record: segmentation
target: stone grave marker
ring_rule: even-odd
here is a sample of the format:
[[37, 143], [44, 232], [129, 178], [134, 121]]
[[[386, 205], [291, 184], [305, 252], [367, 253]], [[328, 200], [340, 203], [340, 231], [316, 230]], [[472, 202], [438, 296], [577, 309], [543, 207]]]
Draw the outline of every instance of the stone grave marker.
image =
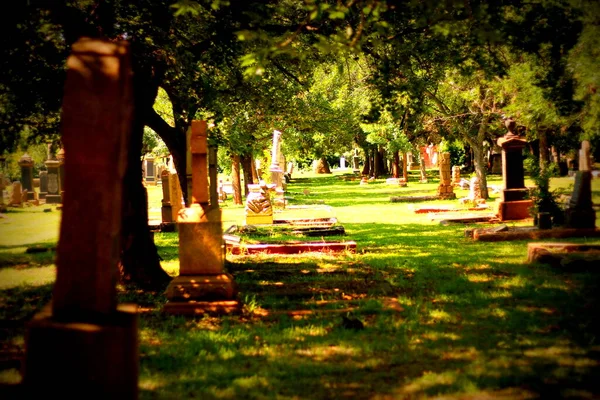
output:
[[41, 200], [45, 200], [48, 193], [48, 172], [43, 170], [39, 173], [40, 179], [40, 188], [39, 199]]
[[117, 304], [116, 289], [119, 262], [123, 183], [133, 112], [133, 98], [128, 44], [124, 42], [109, 42], [81, 37], [72, 47], [67, 62], [67, 73], [62, 108], [62, 139], [69, 156], [65, 164], [65, 197], [56, 264], [57, 272], [51, 305], [34, 317], [27, 327], [23, 385], [27, 398], [57, 398], [136, 399], [138, 395], [138, 359], [137, 306]]
[[23, 203], [22, 198], [22, 187], [21, 182], [17, 181], [15, 181], [12, 185], [12, 191], [10, 200], [9, 205], [12, 206], [18, 207], [22, 207]]
[[55, 159], [51, 159], [44, 161], [47, 168], [48, 180], [48, 189], [46, 197], [46, 204], [57, 204], [62, 202], [61, 190], [60, 181], [60, 162]]
[[273, 224], [273, 210], [270, 198], [270, 191], [274, 189], [274, 185], [267, 185], [264, 181], [259, 184], [254, 184], [248, 185], [249, 193], [246, 200], [245, 212], [246, 216], [245, 221], [246, 225]]
[[[225, 247], [223, 237], [221, 214], [216, 193], [216, 181], [210, 182], [215, 188], [209, 190], [208, 174], [216, 178], [216, 164], [208, 162], [207, 125], [205, 121], [192, 121], [190, 140], [190, 148], [192, 172], [192, 181], [191, 206], [181, 210], [178, 217], [180, 269], [179, 276], [172, 280], [167, 289], [166, 294], [168, 300], [163, 310], [168, 313], [194, 315], [210, 312], [232, 312], [238, 309], [239, 303], [235, 300], [237, 289], [232, 276], [224, 271], [224, 257]], [[208, 201], [214, 198], [213, 202]]]
[[455, 199], [456, 195], [453, 191], [453, 187], [451, 179], [450, 162], [450, 152], [444, 152], [439, 155], [439, 163], [440, 183], [437, 190], [438, 196], [441, 199]]
[[498, 206], [498, 216], [501, 221], [525, 219], [530, 217], [529, 213], [529, 209], [532, 205], [532, 200], [526, 200], [528, 191], [524, 183], [523, 150], [527, 141], [516, 132], [516, 123], [512, 118], [508, 118], [505, 122], [508, 132], [496, 142], [502, 147], [502, 164], [503, 188]]
[[34, 200], [33, 171], [33, 167], [34, 163], [32, 157], [26, 153], [19, 159], [18, 164], [21, 170], [21, 182], [23, 191], [27, 191], [27, 200]]
[[454, 186], [459, 186], [461, 181], [460, 166], [453, 166], [452, 169], [452, 179], [451, 184]]
[[589, 141], [583, 141], [580, 152], [579, 163], [579, 170], [575, 175], [575, 181], [572, 195], [565, 211], [565, 226], [568, 228], [595, 228], [596, 213], [593, 207], [591, 186], [592, 174], [590, 168], [590, 145]]
[[64, 195], [65, 179], [65, 169], [64, 165], [65, 161], [65, 152], [64, 148], [60, 148], [56, 155], [56, 158], [59, 162], [59, 183], [61, 199]]
[[145, 173], [144, 177], [146, 184], [155, 186], [156, 184], [155, 167], [155, 162], [154, 164], [155, 158], [152, 156], [148, 156], [144, 161], [145, 166], [144, 171], [145, 169]]

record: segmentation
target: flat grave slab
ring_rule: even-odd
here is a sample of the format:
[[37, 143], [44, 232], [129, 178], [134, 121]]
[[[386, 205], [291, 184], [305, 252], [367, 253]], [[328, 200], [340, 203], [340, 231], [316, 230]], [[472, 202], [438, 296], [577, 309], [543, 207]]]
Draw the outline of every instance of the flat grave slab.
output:
[[487, 241], [529, 240], [533, 240], [553, 238], [588, 237], [600, 237], [600, 229], [585, 229], [565, 228], [539, 229], [536, 227], [511, 227], [506, 230], [498, 232], [493, 228], [473, 229], [471, 233], [465, 232], [465, 236], [471, 236], [474, 240]]
[[417, 202], [428, 201], [437, 200], [440, 198], [436, 195], [432, 195], [430, 196], [394, 196], [390, 198], [391, 203], [392, 202]]
[[557, 267], [562, 267], [570, 269], [598, 269], [600, 266], [600, 244], [553, 243], [535, 242], [528, 244], [528, 263], [539, 263], [548, 264]]
[[460, 214], [452, 213], [444, 213], [440, 214], [436, 214], [431, 217], [432, 220], [440, 220], [440, 224], [445, 225], [452, 223], [466, 223], [489, 222], [499, 222], [498, 216], [493, 213], [458, 213]]
[[234, 255], [257, 254], [261, 253], [272, 254], [298, 254], [308, 252], [319, 252], [330, 253], [347, 252], [356, 253], [356, 242], [352, 241], [336, 242], [301, 242], [293, 243], [294, 242], [279, 243], [240, 244], [230, 240], [226, 240], [226, 245], [227, 251]]

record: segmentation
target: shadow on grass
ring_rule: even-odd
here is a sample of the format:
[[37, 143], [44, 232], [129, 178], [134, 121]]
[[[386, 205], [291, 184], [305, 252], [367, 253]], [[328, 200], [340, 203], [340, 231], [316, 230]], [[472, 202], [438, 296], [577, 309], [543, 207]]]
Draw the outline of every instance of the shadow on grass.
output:
[[[464, 238], [462, 226], [435, 227], [435, 234], [422, 225], [347, 224], [350, 237], [361, 244], [363, 255], [303, 255], [295, 258], [237, 257], [228, 262], [228, 271], [234, 275], [246, 304], [268, 313], [247, 311], [242, 317], [182, 319], [156, 314], [145, 319], [142, 329], [142, 389], [141, 398], [168, 397], [168, 393], [186, 393], [187, 397], [214, 398], [262, 398], [266, 392], [282, 397], [321, 399], [340, 398], [371, 398], [375, 395], [402, 398], [502, 391], [508, 398], [575, 398], [598, 397], [596, 380], [600, 370], [599, 322], [597, 318], [599, 275], [590, 273], [570, 274], [539, 265], [523, 265], [527, 242], [480, 243]], [[365, 329], [355, 331], [344, 328], [340, 314], [327, 311], [354, 306], [352, 313], [364, 323]], [[385, 299], [395, 298], [400, 308], [391, 311], [385, 307]], [[285, 314], [290, 310], [314, 310], [312, 314], [293, 316]]]

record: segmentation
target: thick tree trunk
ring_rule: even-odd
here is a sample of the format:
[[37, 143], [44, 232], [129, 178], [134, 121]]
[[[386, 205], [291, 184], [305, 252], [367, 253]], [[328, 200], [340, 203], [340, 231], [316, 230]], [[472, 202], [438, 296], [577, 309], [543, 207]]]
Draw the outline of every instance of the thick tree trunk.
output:
[[488, 199], [487, 179], [486, 172], [486, 164], [484, 159], [483, 142], [480, 146], [473, 146], [472, 148], [474, 155], [474, 164], [476, 176], [478, 177], [480, 185], [481, 195], [482, 199]]
[[252, 157], [249, 155], [242, 155], [240, 159], [245, 183], [244, 188], [244, 195], [247, 199], [248, 193], [249, 195], [248, 184], [253, 184], [252, 169]]
[[408, 161], [407, 154], [408, 153], [404, 152], [402, 154], [402, 175], [405, 182], [408, 182]]
[[315, 172], [319, 174], [331, 174], [330, 166], [329, 165], [325, 157], [321, 157], [318, 161]]
[[400, 156], [398, 151], [397, 151], [393, 153], [392, 170], [392, 177], [395, 178], [399, 178], [400, 176]]
[[361, 173], [361, 175], [366, 176], [370, 176], [371, 170], [371, 163], [370, 150], [367, 146], [366, 148], [363, 148], [365, 156], [365, 159]]
[[232, 155], [232, 181], [233, 197], [233, 201], [235, 205], [239, 205], [243, 204], [242, 201], [241, 190], [240, 167], [240, 155]]

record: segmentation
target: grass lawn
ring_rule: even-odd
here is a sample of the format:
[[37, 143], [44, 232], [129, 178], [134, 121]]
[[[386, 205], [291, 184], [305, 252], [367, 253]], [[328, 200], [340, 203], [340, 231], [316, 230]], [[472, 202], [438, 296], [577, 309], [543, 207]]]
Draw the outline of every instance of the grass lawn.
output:
[[[184, 318], [161, 313], [166, 299], [162, 293], [145, 293], [120, 287], [120, 301], [140, 304], [140, 399], [351, 399], [600, 398], [597, 380], [600, 375], [599, 273], [574, 273], [526, 263], [527, 241], [477, 242], [465, 237], [464, 229], [487, 224], [442, 225], [429, 214], [416, 214], [414, 208], [424, 205], [460, 206], [458, 200], [392, 204], [389, 197], [434, 195], [438, 180], [423, 185], [412, 180], [405, 188], [386, 185], [384, 178], [362, 186], [337, 171], [327, 176], [297, 173], [288, 186], [289, 205], [319, 205], [305, 215], [335, 216], [348, 234], [337, 238], [357, 241], [357, 254], [327, 254], [228, 256], [226, 267], [239, 286], [243, 312], [236, 316]], [[10, 211], [0, 219], [0, 338], [2, 354], [22, 354], [26, 323], [38, 309], [50, 300], [55, 270], [53, 252], [25, 253], [27, 246], [56, 246], [60, 211], [43, 212], [43, 206]], [[175, 277], [179, 271], [177, 233], [157, 233], [155, 238], [164, 269]], [[227, 201], [223, 204], [223, 228], [244, 224], [244, 208]], [[149, 187], [150, 218], [160, 218], [161, 187]], [[0, 368], [0, 383], [19, 383], [20, 376], [17, 368]], [[570, 192], [572, 178], [554, 178], [551, 186]], [[341, 316], [359, 318], [365, 329], [348, 329]], [[600, 204], [600, 179], [593, 179], [594, 204]], [[600, 244], [600, 239], [577, 238], [562, 241]], [[289, 216], [293, 208], [276, 213], [276, 218]], [[491, 177], [489, 185], [501, 185], [500, 177]], [[532, 225], [531, 219], [508, 225]], [[457, 190], [457, 197], [467, 196], [467, 190]]]

